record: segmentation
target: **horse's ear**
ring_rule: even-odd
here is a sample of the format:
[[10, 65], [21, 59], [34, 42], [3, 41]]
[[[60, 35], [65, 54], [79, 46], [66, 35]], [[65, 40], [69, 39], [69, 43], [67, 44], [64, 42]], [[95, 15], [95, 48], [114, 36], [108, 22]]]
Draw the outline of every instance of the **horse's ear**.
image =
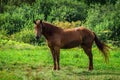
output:
[[34, 19], [33, 23], [36, 24], [36, 21]]

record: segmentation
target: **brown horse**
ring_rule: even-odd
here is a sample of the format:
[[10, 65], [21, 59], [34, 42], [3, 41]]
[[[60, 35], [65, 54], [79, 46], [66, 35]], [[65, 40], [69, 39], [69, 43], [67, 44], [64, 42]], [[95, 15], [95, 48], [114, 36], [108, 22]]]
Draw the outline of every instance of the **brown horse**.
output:
[[95, 41], [96, 44], [98, 48], [103, 54], [105, 58], [105, 60], [108, 60], [108, 48], [110, 48], [99, 40], [95, 33], [88, 29], [85, 29], [87, 28], [81, 26], [81, 27], [70, 29], [63, 29], [59, 27], [57, 27], [49, 23], [43, 22], [40, 20], [36, 20], [35, 22], [34, 20], [35, 26], [35, 31], [36, 39], [39, 39], [43, 34], [46, 39], [48, 44], [49, 49], [50, 48], [52, 55], [54, 63], [54, 70], [58, 69], [59, 71], [60, 69], [59, 61], [60, 59], [60, 49], [63, 48], [61, 49], [66, 49], [76, 47], [80, 45], [83, 49], [84, 51], [87, 55], [89, 59], [89, 70], [93, 70], [93, 56], [91, 51], [93, 42]]

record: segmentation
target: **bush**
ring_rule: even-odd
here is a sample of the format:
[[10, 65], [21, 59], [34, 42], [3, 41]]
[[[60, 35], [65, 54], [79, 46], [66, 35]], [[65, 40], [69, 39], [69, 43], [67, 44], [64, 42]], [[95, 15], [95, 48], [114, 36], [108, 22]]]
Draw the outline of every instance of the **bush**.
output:
[[45, 41], [43, 36], [39, 41], [36, 41], [35, 36], [33, 30], [25, 29], [24, 29], [22, 30], [21, 31], [16, 33], [16, 34], [11, 35], [11, 39], [15, 41], [27, 43], [35, 45], [36, 43], [38, 45], [45, 44]]
[[31, 6], [26, 4], [22, 4], [22, 5], [19, 6], [21, 7], [17, 7], [13, 6], [11, 7], [7, 5], [5, 6], [8, 8], [7, 12], [6, 12], [2, 14], [0, 14], [0, 23], [1, 27], [0, 25], [0, 30], [5, 30], [7, 33], [8, 34], [10, 35], [20, 31], [24, 28], [26, 27], [27, 28], [32, 29], [33, 26], [29, 26], [33, 24], [33, 20], [38, 19], [44, 19], [44, 14], [37, 13], [37, 10], [33, 8], [31, 8]]
[[[63, 28], [70, 28], [79, 26], [84, 24], [84, 25], [88, 27], [101, 37], [101, 39], [105, 40], [109, 40], [118, 41], [119, 43], [120, 37], [120, 28], [119, 30], [120, 24], [120, 18], [119, 20], [120, 14], [120, 2], [119, 0], [113, 1], [107, 1], [105, 0], [105, 4], [104, 2], [100, 1], [91, 1], [87, 0], [87, 2], [84, 0], [44, 0], [46, 1], [40, 0], [33, 0], [29, 1], [25, 0], [8, 0], [4, 1], [2, 0], [0, 10], [0, 32], [3, 31], [5, 32], [7, 36], [13, 35], [11, 36], [16, 37], [18, 38], [12, 38], [19, 41], [23, 41], [29, 43], [35, 43], [32, 35], [29, 35], [30, 34], [26, 32], [22, 29], [31, 30], [33, 29], [33, 20], [40, 19], [51, 22], [51, 23], [53, 22], [54, 24]], [[27, 40], [26, 38], [22, 33], [29, 36], [29, 39], [31, 40]], [[2, 35], [0, 35], [1, 39], [5, 37]], [[44, 38], [42, 38], [42, 42], [44, 42]], [[21, 36], [19, 37], [19, 32]], [[84, 21], [85, 23], [85, 24], [83, 23]], [[31, 32], [30, 32], [31, 34], [33, 33]], [[113, 4], [111, 3], [114, 2]]]
[[30, 43], [34, 43], [35, 41], [35, 39], [34, 34], [32, 30], [24, 29], [26, 30], [21, 30], [21, 31], [16, 33], [12, 35], [11, 36], [12, 40], [18, 41], [21, 42]]
[[18, 42], [10, 40], [0, 40], [0, 49], [35, 49], [40, 47], [36, 46], [35, 46], [28, 44], [21, 42], [23, 43], [19, 42]]
[[82, 2], [75, 0], [56, 0], [58, 1], [52, 0], [44, 0], [46, 1], [40, 0], [36, 0], [36, 3], [33, 4], [35, 10], [36, 8], [37, 12], [37, 13], [42, 14], [44, 14], [44, 19], [51, 22], [55, 20], [64, 21], [68, 21], [70, 22], [80, 20], [85, 20], [85, 19], [87, 15], [86, 16], [87, 12], [86, 14], [87, 10], [87, 5]]
[[78, 27], [83, 24], [81, 23], [83, 22], [79, 21], [73, 22], [63, 21], [54, 21], [53, 24], [64, 29], [73, 28]]
[[0, 18], [1, 16], [0, 21], [0, 26], [1, 24], [0, 29], [6, 31], [8, 35], [9, 34], [12, 34], [19, 31], [23, 28], [23, 24], [25, 23], [24, 19], [22, 19], [22, 15], [17, 13], [12, 14], [8, 13], [4, 13], [6, 14], [0, 14]]
[[1, 30], [0, 33], [0, 40], [8, 40], [9, 38], [6, 32], [7, 31]]
[[100, 37], [104, 40], [118, 40], [116, 41], [120, 40], [120, 30], [118, 29], [120, 25], [120, 19], [119, 21], [120, 13], [119, 11], [117, 11], [120, 7], [119, 7], [120, 5], [118, 0], [118, 3], [115, 5], [111, 4], [105, 5], [98, 5], [100, 6], [96, 5], [92, 5], [92, 6], [88, 11], [88, 17], [86, 19], [86, 23], [84, 24], [88, 26], [86, 27], [88, 27], [98, 34], [99, 34]]

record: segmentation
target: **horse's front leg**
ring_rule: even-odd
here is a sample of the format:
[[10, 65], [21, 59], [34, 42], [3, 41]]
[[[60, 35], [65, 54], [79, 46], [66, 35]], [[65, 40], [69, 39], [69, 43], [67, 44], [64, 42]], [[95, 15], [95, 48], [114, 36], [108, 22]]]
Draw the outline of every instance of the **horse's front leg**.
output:
[[58, 69], [59, 71], [60, 69], [60, 63], [59, 65], [60, 57], [60, 48], [58, 47], [54, 47], [52, 52], [54, 63], [54, 70]]
[[52, 56], [56, 56], [55, 57], [56, 66], [55, 64], [56, 68], [56, 69], [60, 70], [60, 63], [59, 65], [60, 57], [60, 48], [55, 46], [54, 49], [54, 55]]
[[51, 52], [52, 54], [54, 65], [53, 71], [54, 70], [58, 69], [57, 68], [57, 56], [56, 56], [54, 48], [50, 47]]
[[60, 58], [60, 49], [59, 48], [55, 48], [55, 52], [57, 59], [57, 69], [60, 70], [60, 62], [59, 64]]

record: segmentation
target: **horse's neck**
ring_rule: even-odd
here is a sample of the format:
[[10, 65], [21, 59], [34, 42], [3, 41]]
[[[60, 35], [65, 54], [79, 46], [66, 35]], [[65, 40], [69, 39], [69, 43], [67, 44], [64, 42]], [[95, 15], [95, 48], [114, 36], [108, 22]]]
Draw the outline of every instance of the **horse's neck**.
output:
[[51, 24], [47, 23], [44, 22], [43, 25], [43, 29], [42, 33], [47, 39], [50, 35], [51, 36], [62, 31], [62, 29]]

